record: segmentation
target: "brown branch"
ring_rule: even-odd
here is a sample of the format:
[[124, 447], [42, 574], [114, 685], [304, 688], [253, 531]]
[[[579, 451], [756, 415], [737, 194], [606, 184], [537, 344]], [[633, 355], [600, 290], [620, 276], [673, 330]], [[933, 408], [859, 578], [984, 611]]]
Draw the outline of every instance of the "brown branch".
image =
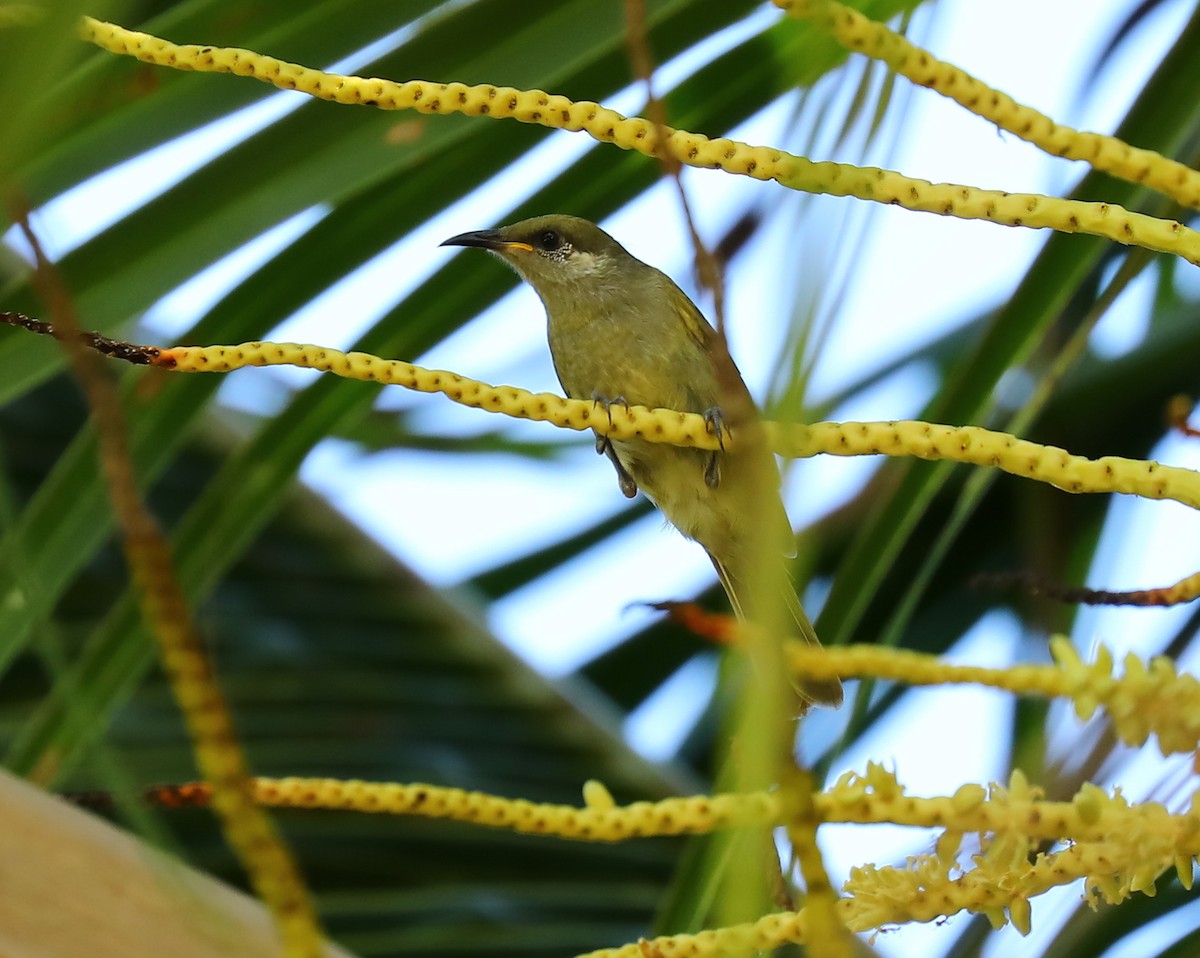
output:
[[69, 323], [65, 326], [57, 326], [52, 323], [34, 319], [20, 313], [0, 310], [0, 324], [22, 328], [38, 334], [50, 336], [63, 342], [73, 342], [102, 354], [138, 365], [149, 365], [160, 355], [158, 347], [139, 345], [111, 339], [98, 333], [80, 330], [77, 325], [72, 328]]
[[1114, 591], [1075, 586], [1069, 586], [1053, 582], [1030, 572], [1006, 572], [975, 575], [969, 582], [970, 587], [981, 590], [1017, 590], [1030, 596], [1047, 598], [1058, 602], [1074, 604], [1151, 607], [1179, 604], [1178, 599], [1171, 597], [1175, 586], [1142, 590]]

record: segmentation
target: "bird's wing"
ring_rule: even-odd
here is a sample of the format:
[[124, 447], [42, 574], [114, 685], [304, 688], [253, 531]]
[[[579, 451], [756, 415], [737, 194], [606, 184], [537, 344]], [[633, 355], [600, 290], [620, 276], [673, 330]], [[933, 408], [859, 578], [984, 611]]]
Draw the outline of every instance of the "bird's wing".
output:
[[664, 274], [660, 274], [669, 300], [677, 317], [691, 339], [707, 351], [716, 333], [698, 308], [676, 283]]

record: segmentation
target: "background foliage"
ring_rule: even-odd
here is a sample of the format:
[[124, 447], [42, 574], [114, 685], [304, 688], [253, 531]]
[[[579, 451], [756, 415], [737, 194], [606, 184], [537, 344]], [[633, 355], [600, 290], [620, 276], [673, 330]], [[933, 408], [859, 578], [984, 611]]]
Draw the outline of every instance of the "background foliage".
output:
[[[174, 73], [100, 53], [74, 39], [73, 20], [83, 11], [181, 41], [246, 47], [298, 62], [370, 75], [503, 83], [607, 102], [631, 85], [622, 4], [604, 0], [369, 3], [335, 0], [304, 6], [270, 0], [52, 4], [39, 25], [0, 32], [0, 173], [11, 202], [28, 202], [53, 242], [55, 199], [121, 163], [174, 170], [157, 195], [102, 224], [63, 231], [60, 263], [87, 327], [127, 338], [210, 343], [258, 339], [556, 136], [514, 123], [407, 117], [292, 98], [239, 79]], [[265, 402], [232, 406], [221, 379], [122, 371], [132, 441], [151, 501], [166, 525], [257, 771], [436, 782], [543, 800], [576, 801], [581, 782], [597, 776], [622, 800], [706, 787], [713, 763], [717, 705], [704, 710], [672, 766], [650, 766], [619, 740], [618, 725], [693, 658], [712, 654], [672, 625], [651, 625], [552, 684], [505, 651], [485, 627], [487, 605], [560, 573], [645, 515], [641, 502], [544, 543], [516, 543], [509, 558], [435, 589], [294, 480], [312, 450], [333, 438], [404, 458], [431, 449], [467, 460], [481, 475], [522, 458], [551, 471], [582, 442], [491, 423], [430, 435], [412, 402], [381, 410], [378, 387], [332, 379], [275, 379]], [[53, 343], [13, 332], [0, 336], [0, 736], [9, 767], [53, 787], [123, 786], [191, 778], [190, 756], [129, 597], [85, 416]], [[823, 414], [851, 403], [899, 369], [920, 368], [937, 383], [924, 417], [1008, 428], [1084, 455], [1150, 456], [1165, 433], [1161, 411], [1172, 393], [1196, 391], [1200, 328], [1177, 264], [1088, 238], [1052, 235], [997, 309], [962, 319], [884, 370], [869, 370], [816, 413], [799, 411], [812, 315], [801, 303], [772, 401], [780, 415]], [[296, 813], [281, 815], [334, 936], [361, 954], [568, 953], [636, 938], [656, 921], [672, 932], [687, 913], [671, 875], [689, 857], [678, 842], [586, 847], [437, 824]], [[1045, 632], [1072, 628], [1071, 609], [969, 587], [977, 571], [1030, 569], [1052, 581], [1083, 581], [1101, 536], [1109, 504], [942, 464], [891, 462], [814, 525], [804, 571], [830, 586], [818, 625], [826, 641], [879, 640], [941, 653], [1011, 598], [1034, 651]], [[717, 135], [802, 92], [787, 141], [861, 152], [902, 106], [889, 83], [808, 27], [737, 0], [647, 0], [650, 43], [660, 63], [693, 50], [692, 66], [663, 92], [672, 124]], [[361, 326], [360, 349], [418, 361], [508, 291], [514, 279], [482, 260], [457, 260], [428, 276], [398, 277], [398, 293]], [[523, 185], [497, 223], [553, 209], [601, 220], [641, 196], [660, 176], [648, 159], [597, 146]], [[1200, 136], [1200, 22], [1193, 17], [1138, 96], [1117, 134], [1195, 165]], [[1065, 764], [1040, 705], [1019, 704], [1009, 726], [978, 730], [1036, 779], [1068, 794], [1081, 777], [1119, 776], [1121, 756], [1097, 734]], [[265, 235], [274, 237], [191, 328], [158, 333], [138, 325], [162, 298]], [[1075, 908], [1048, 953], [1095, 954], [1187, 901], [1175, 884], [1157, 898], [1097, 914]], [[155, 815], [129, 802], [123, 814], [203, 867], [233, 873], [206, 814]], [[1143, 335], [1119, 356], [1089, 350], [1087, 333], [1136, 276], [1154, 284]], [[779, 223], [762, 188], [726, 214], [716, 244], [735, 265], [747, 240]], [[905, 696], [885, 688], [847, 714], [841, 749], [897, 721]], [[1185, 215], [1142, 189], [1090, 174], [1070, 194], [1163, 215]], [[12, 232], [0, 253], [0, 306], [40, 314]], [[963, 921], [943, 932], [944, 946], [963, 956], [983, 950], [987, 926]], [[825, 256], [852, 285], [858, 248], [834, 237]], [[779, 306], [796, 291], [785, 268], [763, 276]], [[1200, 927], [1191, 908], [1169, 927], [1178, 948]], [[879, 0], [856, 5], [883, 20], [917, 4]], [[1196, 626], [1190, 618], [1164, 644], [1186, 658]], [[1037, 386], [1013, 404], [1011, 382], [1025, 376]], [[806, 743], [809, 756], [833, 760], [828, 741]], [[825, 291], [824, 319], [836, 318], [837, 289]], [[1109, 530], [1139, 550], [1137, 526]], [[1130, 2], [1130, 26], [1152, 10]]]

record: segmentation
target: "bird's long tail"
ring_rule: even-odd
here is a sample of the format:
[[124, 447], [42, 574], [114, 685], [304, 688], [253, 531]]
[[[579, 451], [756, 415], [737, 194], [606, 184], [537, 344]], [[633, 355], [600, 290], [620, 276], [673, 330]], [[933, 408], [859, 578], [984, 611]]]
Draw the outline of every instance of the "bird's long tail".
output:
[[[742, 619], [756, 620], [752, 600], [759, 590], [753, 587], [751, 577], [755, 568], [753, 564], [731, 561], [708, 552], [735, 613]], [[771, 586], [773, 592], [781, 591], [794, 637], [811, 645], [820, 646], [820, 641], [791, 584], [781, 561], [780, 568], [763, 571], [776, 573], [772, 577], [779, 584]], [[839, 678], [815, 678], [796, 676], [793, 680], [798, 692], [807, 702], [837, 708], [843, 702], [843, 690]]]

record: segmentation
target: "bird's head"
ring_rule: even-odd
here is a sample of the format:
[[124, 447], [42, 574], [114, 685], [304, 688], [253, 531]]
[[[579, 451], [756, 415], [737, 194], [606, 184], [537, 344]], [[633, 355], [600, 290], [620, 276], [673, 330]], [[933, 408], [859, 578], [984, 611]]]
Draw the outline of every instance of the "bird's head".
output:
[[494, 253], [511, 266], [545, 298], [570, 293], [598, 292], [606, 287], [618, 285], [637, 269], [650, 269], [633, 257], [614, 239], [590, 221], [569, 215], [554, 214], [532, 218], [501, 228], [464, 233], [446, 240], [440, 245], [484, 248]]

